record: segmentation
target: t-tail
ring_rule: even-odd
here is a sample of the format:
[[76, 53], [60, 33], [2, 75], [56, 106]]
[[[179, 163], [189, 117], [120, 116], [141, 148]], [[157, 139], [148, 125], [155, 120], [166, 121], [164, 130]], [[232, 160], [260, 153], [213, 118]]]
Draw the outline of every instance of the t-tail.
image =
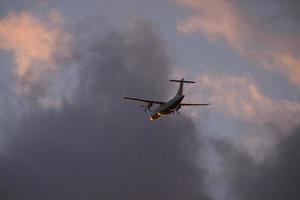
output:
[[183, 79], [185, 78], [180, 79], [182, 80], [176, 80], [172, 79], [168, 81], [175, 82], [179, 82], [180, 84], [176, 95], [178, 96], [182, 96], [183, 94], [183, 84], [186, 83], [196, 83], [193, 81], [187, 81]]

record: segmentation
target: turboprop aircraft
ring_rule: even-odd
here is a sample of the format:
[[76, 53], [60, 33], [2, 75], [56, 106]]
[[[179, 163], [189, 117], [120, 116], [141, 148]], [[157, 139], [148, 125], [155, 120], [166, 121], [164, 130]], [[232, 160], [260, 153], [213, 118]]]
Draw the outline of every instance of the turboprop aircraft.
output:
[[[165, 116], [175, 112], [179, 113], [179, 109], [183, 106], [207, 106], [210, 104], [202, 103], [181, 103], [181, 102], [185, 96], [184, 94], [183, 96], [183, 84], [186, 83], [196, 83], [193, 81], [186, 81], [182, 78], [181, 80], [168, 80], [172, 82], [176, 82], [180, 83], [179, 86], [177, 93], [172, 99], [166, 102], [161, 101], [157, 101], [142, 99], [138, 98], [128, 97], [125, 96], [124, 99], [148, 104], [145, 107], [145, 112], [148, 110], [152, 113], [149, 119], [153, 121], [163, 116]], [[157, 104], [160, 106], [153, 111], [150, 108], [154, 105], [152, 104]]]

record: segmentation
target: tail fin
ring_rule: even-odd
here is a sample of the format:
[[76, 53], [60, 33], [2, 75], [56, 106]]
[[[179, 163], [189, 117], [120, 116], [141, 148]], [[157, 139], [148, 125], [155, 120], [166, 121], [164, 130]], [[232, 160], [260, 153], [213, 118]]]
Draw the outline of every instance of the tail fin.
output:
[[177, 95], [183, 95], [183, 83], [196, 83], [193, 81], [185, 81], [183, 77], [181, 80], [176, 80], [172, 79], [168, 81], [173, 82], [179, 82], [180, 83], [177, 93]]

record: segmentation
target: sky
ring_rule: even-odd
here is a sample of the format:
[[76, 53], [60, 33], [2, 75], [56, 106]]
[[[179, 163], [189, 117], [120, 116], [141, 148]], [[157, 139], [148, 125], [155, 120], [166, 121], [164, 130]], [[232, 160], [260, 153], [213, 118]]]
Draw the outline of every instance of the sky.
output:
[[[0, 195], [1, 199], [21, 200], [34, 199], [56, 200], [63, 199], [151, 199], [222, 200], [299, 199], [300, 195], [300, 52], [300, 5], [298, 0], [256, 0], [252, 1], [222, 0], [159, 0], [148, 1], [126, 0], [85, 0], [51, 0], [0, 0], [0, 11]], [[184, 87], [185, 102], [210, 103], [209, 107], [180, 109], [180, 113], [151, 122], [141, 106], [122, 100], [123, 95], [164, 101], [176, 94], [177, 86], [167, 80], [183, 78], [197, 82]]]

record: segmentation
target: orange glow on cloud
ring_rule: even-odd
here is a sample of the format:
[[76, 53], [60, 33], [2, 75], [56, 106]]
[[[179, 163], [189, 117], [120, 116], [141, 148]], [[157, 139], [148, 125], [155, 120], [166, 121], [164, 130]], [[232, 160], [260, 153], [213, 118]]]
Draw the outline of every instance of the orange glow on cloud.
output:
[[286, 75], [292, 83], [300, 87], [300, 60], [297, 58], [300, 57], [300, 49], [299, 45], [300, 41], [300, 36], [292, 37], [293, 36], [284, 35], [278, 36], [256, 25], [241, 12], [233, 2], [224, 0], [213, 1], [209, 0], [175, 0], [180, 4], [195, 10], [197, 14], [179, 22], [178, 23], [178, 30], [183, 33], [187, 33], [198, 32], [215, 42], [218, 38], [224, 39], [233, 48], [242, 55], [255, 61], [267, 69], [274, 70]]
[[[21, 12], [20, 14], [12, 13], [0, 20], [0, 48], [3, 49], [12, 51], [14, 56], [14, 60], [17, 65], [16, 71], [17, 77], [24, 78], [31, 69], [33, 70], [33, 65], [39, 65], [36, 70], [38, 74], [47, 71], [55, 69], [55, 62], [53, 57], [57, 47], [57, 44], [62, 32], [60, 25], [62, 18], [58, 11], [51, 12], [49, 21], [43, 22], [31, 13], [25, 12]], [[38, 77], [36, 73], [35, 76], [29, 78], [34, 79]], [[62, 42], [60, 45], [64, 45]]]
[[[227, 75], [205, 74], [196, 78], [197, 85], [190, 88], [191, 94], [190, 98], [196, 100], [210, 103], [210, 111], [218, 113], [220, 112], [229, 117], [229, 121], [233, 118], [235, 122], [245, 124], [243, 130], [236, 129], [241, 132], [241, 134], [235, 133], [237, 138], [236, 140], [232, 140], [233, 144], [242, 151], [246, 153], [257, 163], [261, 162], [271, 155], [274, 149], [281, 139], [287, 136], [295, 128], [300, 124], [300, 103], [296, 101], [291, 101], [283, 99], [276, 100], [266, 95], [258, 88], [256, 84], [247, 78], [239, 76]], [[194, 119], [198, 121], [200, 118], [194, 115]], [[235, 126], [234, 122], [231, 126]]]
[[[200, 90], [197, 94], [207, 95], [208, 102], [218, 110], [236, 117], [242, 120], [262, 126], [266, 124], [275, 124], [281, 132], [285, 133], [300, 123], [300, 103], [286, 100], [274, 100], [263, 94], [256, 85], [249, 80], [243, 77], [224, 75], [205, 75], [198, 78], [197, 82], [199, 82]], [[203, 99], [206, 97], [194, 97], [198, 99]]]

